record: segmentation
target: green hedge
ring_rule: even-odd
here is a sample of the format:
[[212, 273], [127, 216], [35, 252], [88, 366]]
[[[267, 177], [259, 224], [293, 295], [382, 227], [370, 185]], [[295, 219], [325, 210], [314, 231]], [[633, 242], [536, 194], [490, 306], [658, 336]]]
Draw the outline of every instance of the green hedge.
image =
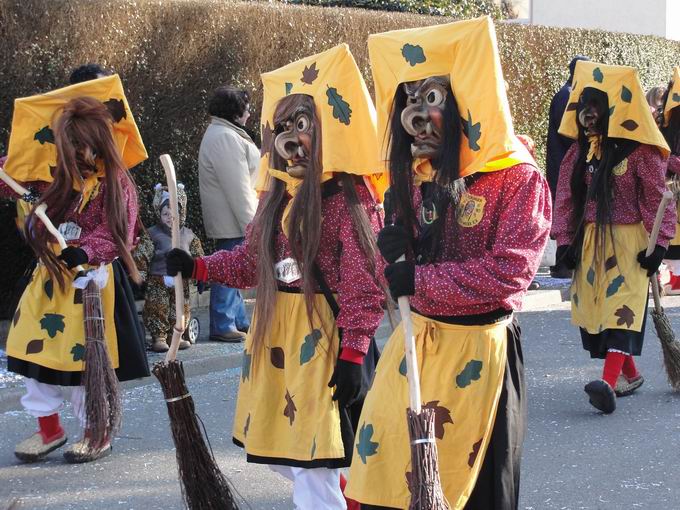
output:
[[[252, 91], [256, 109], [261, 101], [259, 74], [342, 42], [348, 42], [371, 88], [372, 84], [365, 40], [370, 33], [451, 21], [451, 18], [354, 9], [330, 9], [262, 2], [250, 3], [222, 0], [0, 0], [0, 154], [6, 147], [14, 98], [63, 86], [72, 67], [87, 62], [98, 62], [120, 73], [151, 158], [134, 171], [142, 192], [144, 218], [149, 219], [153, 184], [164, 179], [157, 157], [166, 151], [174, 157], [180, 179], [186, 183], [190, 200], [189, 223], [196, 231], [202, 232], [198, 195], [196, 155], [207, 120], [206, 101], [216, 85], [229, 82]], [[535, 138], [539, 162], [543, 161], [548, 107], [551, 97], [567, 77], [566, 66], [573, 55], [581, 53], [608, 63], [638, 66], [645, 87], [666, 82], [680, 52], [680, 44], [659, 38], [592, 31], [560, 29], [499, 23], [497, 27], [500, 49], [517, 131]], [[7, 303], [6, 297], [26, 256], [13, 242], [0, 245], [0, 302]], [[9, 230], [11, 206], [0, 208], [0, 222]]]
[[329, 7], [350, 7], [374, 10], [404, 12], [440, 16], [451, 16], [459, 18], [466, 17], [475, 17], [483, 15], [489, 15], [496, 19], [503, 18], [502, 10], [491, 0], [279, 0], [284, 3], [302, 5]]

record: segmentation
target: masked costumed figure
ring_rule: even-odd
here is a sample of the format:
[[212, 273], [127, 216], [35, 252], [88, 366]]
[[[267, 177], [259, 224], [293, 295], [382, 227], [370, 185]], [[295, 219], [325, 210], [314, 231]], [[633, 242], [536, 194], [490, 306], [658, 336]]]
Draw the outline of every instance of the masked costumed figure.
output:
[[[142, 235], [133, 255], [141, 276], [146, 282], [145, 299], [143, 313], [144, 324], [152, 339], [151, 349], [155, 352], [166, 352], [169, 348], [168, 338], [172, 338], [172, 331], [175, 320], [174, 284], [172, 278], [167, 276], [165, 258], [172, 246], [171, 234], [172, 218], [167, 189], [158, 183], [154, 189], [153, 208], [157, 215], [158, 222]], [[181, 248], [190, 253], [192, 257], [200, 257], [204, 255], [200, 239], [185, 225], [186, 217], [187, 196], [183, 184], [178, 184], [178, 198], [180, 210], [180, 236]], [[184, 287], [185, 300], [184, 305], [185, 322], [190, 323], [190, 287], [187, 281]], [[187, 349], [192, 345], [186, 337], [180, 340], [179, 349]]]
[[250, 226], [243, 246], [193, 260], [187, 253], [172, 249], [167, 259], [169, 273], [193, 274], [194, 278], [241, 288], [258, 288], [253, 325], [246, 341], [233, 435], [235, 443], [244, 447], [250, 462], [267, 464], [294, 482], [293, 500], [297, 508], [345, 509], [340, 486], [340, 468], [349, 466], [356, 418], [376, 361], [374, 333], [381, 320], [384, 295], [376, 277], [374, 234], [381, 225], [380, 211], [371, 193], [381, 183], [374, 118], [375, 114], [365, 85], [347, 45], [342, 45], [262, 75], [264, 94], [262, 120], [263, 154], [259, 187], [263, 191], [256, 216]]
[[[668, 161], [666, 181], [672, 184], [671, 188], [676, 194], [680, 186], [680, 67], [676, 67], [668, 87], [656, 87], [647, 92], [647, 100], [656, 122], [670, 148], [671, 152]], [[670, 242], [664, 261], [670, 273], [670, 278], [667, 285], [664, 285], [664, 289], [667, 294], [680, 294], [680, 226], [676, 225], [675, 237]]]
[[[452, 509], [516, 509], [519, 492], [519, 466], [526, 419], [525, 391], [519, 329], [512, 317], [535, 273], [548, 238], [551, 215], [550, 191], [535, 163], [513, 131], [492, 21], [486, 17], [439, 26], [391, 32], [369, 36], [369, 52], [376, 89], [379, 133], [384, 133], [384, 158], [390, 173], [390, 192], [397, 223], [380, 231], [378, 246], [388, 264], [385, 273], [393, 297], [410, 296], [423, 405], [435, 410], [439, 470], [444, 493]], [[410, 471], [421, 466], [412, 466], [406, 412], [409, 402], [402, 327], [396, 330], [384, 349], [359, 422], [359, 431], [346, 494], [366, 508], [408, 508]], [[406, 261], [394, 262], [405, 253]]]
[[[127, 169], [146, 159], [146, 153], [117, 76], [112, 76], [16, 101], [6, 171], [15, 180], [26, 183], [36, 192], [35, 202], [47, 205], [47, 214], [66, 239], [68, 246], [62, 251], [33, 211], [26, 217], [25, 236], [40, 261], [22, 297], [12, 322], [7, 341], [8, 369], [26, 377], [27, 392], [21, 399], [23, 407], [38, 420], [39, 431], [16, 447], [15, 455], [23, 461], [37, 461], [68, 441], [58, 415], [65, 398], [70, 396], [75, 412], [85, 426], [84, 393], [81, 383], [84, 367], [85, 343], [83, 291], [72, 286], [76, 267], [106, 267], [102, 273], [101, 307], [104, 324], [104, 338], [111, 363], [120, 381], [149, 376], [144, 346], [143, 330], [138, 318], [126, 270], [135, 280], [140, 278], [130, 253], [138, 225], [137, 192]], [[93, 460], [111, 451], [110, 440], [95, 447], [89, 444], [87, 433], [63, 455], [69, 462], [80, 462]], [[12, 197], [14, 193], [4, 183], [0, 189], [4, 197]]]
[[622, 66], [612, 66], [591, 62], [577, 62], [575, 83], [559, 132], [577, 141], [569, 150], [562, 164], [558, 185], [553, 233], [558, 245], [557, 257], [576, 270], [571, 289], [572, 323], [579, 326], [584, 349], [590, 352], [591, 357], [605, 359], [602, 378], [589, 383], [584, 387], [593, 406], [607, 414], [616, 409], [616, 394], [629, 395], [642, 384], [643, 380], [632, 358], [641, 354], [646, 319], [649, 279], [659, 267], [675, 229], [676, 214], [673, 206], [665, 211], [656, 246], [650, 256], [645, 256], [648, 240], [665, 187], [668, 146], [654, 123], [635, 69]]

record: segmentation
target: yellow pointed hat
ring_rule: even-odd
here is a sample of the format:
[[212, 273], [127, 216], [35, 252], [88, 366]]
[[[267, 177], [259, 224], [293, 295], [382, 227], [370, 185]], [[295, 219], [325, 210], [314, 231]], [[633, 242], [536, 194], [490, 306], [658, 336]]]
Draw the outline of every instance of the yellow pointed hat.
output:
[[269, 166], [269, 150], [273, 150], [274, 124], [273, 117], [278, 101], [291, 94], [304, 94], [312, 97], [321, 123], [323, 180], [329, 179], [335, 171], [364, 176], [376, 197], [381, 200], [388, 183], [378, 159], [375, 110], [363, 78], [347, 44], [341, 44], [324, 52], [301, 59], [276, 70], [261, 75], [264, 89], [264, 97], [261, 117], [263, 142], [260, 172], [256, 188], [260, 191], [266, 190], [269, 176], [284, 177]]
[[88, 96], [102, 101], [111, 112], [114, 118], [113, 131], [115, 140], [127, 168], [131, 168], [148, 158], [147, 153], [125, 96], [120, 78], [116, 75], [105, 77], [73, 85], [45, 93], [15, 100], [7, 161], [4, 167], [5, 171], [15, 179], [22, 182], [35, 181], [52, 182], [51, 168], [55, 167], [57, 156], [53, 133], [51, 127], [65, 104], [73, 98]]
[[680, 66], [674, 67], [674, 69], [669, 88], [668, 95], [664, 108], [664, 126], [667, 126], [670, 121], [671, 110], [680, 106]]
[[428, 27], [393, 31], [368, 36], [369, 54], [376, 91], [379, 141], [382, 152], [383, 165], [387, 163], [387, 149], [389, 118], [395, 93], [401, 83], [418, 80], [437, 75], [448, 75], [463, 123], [464, 134], [461, 145], [461, 177], [477, 172], [501, 170], [522, 162], [536, 164], [523, 144], [515, 137], [497, 46], [495, 30], [490, 18], [486, 16], [475, 19]]
[[636, 69], [628, 66], [608, 65], [590, 61], [577, 61], [575, 69], [572, 90], [559, 130], [561, 135], [574, 139], [578, 139], [577, 106], [581, 94], [587, 86], [607, 93], [610, 113], [607, 137], [622, 138], [657, 147], [668, 156], [670, 150], [657, 126], [651, 113]]

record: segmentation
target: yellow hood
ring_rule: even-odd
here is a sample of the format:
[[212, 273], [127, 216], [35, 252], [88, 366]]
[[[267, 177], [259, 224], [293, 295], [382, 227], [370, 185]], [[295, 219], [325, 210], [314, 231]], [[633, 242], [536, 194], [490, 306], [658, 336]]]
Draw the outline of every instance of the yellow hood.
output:
[[585, 87], [591, 87], [607, 93], [610, 113], [607, 137], [629, 139], [644, 144], [656, 146], [667, 155], [670, 151], [652, 116], [635, 67], [608, 65], [590, 61], [577, 61], [575, 69], [572, 91], [558, 133], [573, 139], [578, 139], [577, 107], [580, 96]]
[[669, 89], [667, 98], [664, 109], [664, 126], [668, 126], [670, 119], [671, 110], [680, 106], [680, 66], [674, 67], [674, 70]]
[[495, 29], [489, 16], [475, 19], [428, 27], [393, 31], [369, 36], [368, 45], [376, 92], [378, 127], [383, 164], [387, 165], [387, 150], [389, 119], [395, 93], [399, 84], [438, 75], [448, 75], [458, 107], [464, 132], [461, 145], [461, 177], [480, 171], [496, 171], [524, 162], [535, 164], [534, 160], [514, 133], [497, 46]]
[[363, 78], [347, 44], [341, 44], [329, 50], [297, 61], [271, 72], [262, 74], [264, 93], [261, 121], [262, 125], [263, 153], [257, 187], [258, 191], [267, 190], [269, 177], [281, 178], [294, 188], [296, 179], [270, 168], [268, 150], [273, 150], [274, 124], [273, 117], [278, 101], [291, 94], [304, 94], [312, 97], [321, 123], [323, 180], [328, 180], [336, 171], [365, 176], [377, 199], [382, 199], [387, 182], [378, 159], [375, 110]]

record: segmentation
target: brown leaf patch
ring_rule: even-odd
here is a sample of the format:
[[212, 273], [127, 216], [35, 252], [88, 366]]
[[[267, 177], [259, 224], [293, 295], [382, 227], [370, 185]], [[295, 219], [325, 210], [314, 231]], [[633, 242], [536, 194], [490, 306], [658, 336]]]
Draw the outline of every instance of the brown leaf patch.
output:
[[639, 127], [637, 123], [632, 119], [629, 119], [620, 124], [622, 127], [629, 131], [634, 131]]
[[605, 270], [607, 271], [617, 266], [617, 260], [615, 255], [610, 256], [605, 262]]
[[308, 84], [310, 85], [317, 79], [319, 72], [316, 68], [316, 63], [312, 63], [312, 66], [305, 66], [302, 75], [301, 79], [302, 83]]
[[427, 402], [423, 407], [425, 409], [433, 409], [435, 413], [435, 437], [440, 440], [443, 439], [445, 431], [444, 424], [449, 423], [453, 424], [454, 423], [449, 409], [439, 405], [439, 400]]
[[273, 366], [279, 369], [284, 369], [285, 363], [285, 354], [282, 348], [278, 347], [271, 348], [270, 356], [271, 362]]
[[26, 354], [35, 354], [39, 353], [43, 351], [44, 343], [44, 339], [34, 339], [29, 342], [26, 347]]
[[288, 418], [291, 426], [293, 425], [295, 418], [295, 414], [297, 410], [293, 400], [287, 389], [286, 392], [285, 399], [286, 401], [286, 405], [283, 412], [283, 415]]
[[630, 309], [627, 305], [623, 305], [623, 306], [615, 311], [615, 316], [619, 317], [616, 324], [620, 326], [624, 324], [629, 328], [630, 328], [634, 322], [635, 314], [632, 309]]
[[468, 462], [469, 467], [471, 468], [473, 467], [480, 450], [482, 441], [483, 441], [483, 437], [480, 440], [475, 443], [472, 447], [472, 451], [469, 455]]

